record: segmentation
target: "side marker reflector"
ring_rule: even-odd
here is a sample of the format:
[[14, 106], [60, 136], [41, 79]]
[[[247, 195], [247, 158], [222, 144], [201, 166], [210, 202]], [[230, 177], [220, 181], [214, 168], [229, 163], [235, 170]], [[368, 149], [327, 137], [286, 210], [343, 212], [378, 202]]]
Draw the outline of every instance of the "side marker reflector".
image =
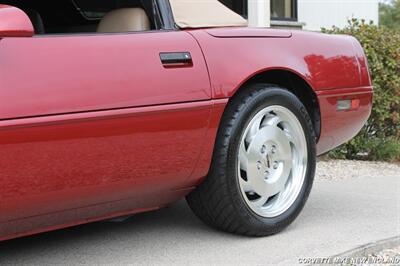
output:
[[343, 100], [338, 100], [337, 105], [337, 111], [345, 111], [356, 110], [359, 108], [360, 104], [360, 100], [358, 99], [347, 99]]

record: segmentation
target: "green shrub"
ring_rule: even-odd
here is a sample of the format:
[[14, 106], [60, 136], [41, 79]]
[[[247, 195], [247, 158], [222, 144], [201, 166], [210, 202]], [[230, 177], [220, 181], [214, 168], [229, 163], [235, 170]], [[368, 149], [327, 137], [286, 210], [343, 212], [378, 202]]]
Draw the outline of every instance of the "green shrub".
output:
[[379, 160], [400, 160], [400, 31], [383, 27], [379, 27], [370, 23], [354, 19], [349, 22], [349, 26], [343, 29], [335, 28], [329, 30], [323, 29], [323, 32], [334, 34], [347, 34], [356, 37], [362, 45], [365, 51], [368, 61], [374, 88], [374, 104], [372, 114], [366, 125], [362, 130], [357, 137], [332, 152], [331, 156], [337, 158], [356, 159]]

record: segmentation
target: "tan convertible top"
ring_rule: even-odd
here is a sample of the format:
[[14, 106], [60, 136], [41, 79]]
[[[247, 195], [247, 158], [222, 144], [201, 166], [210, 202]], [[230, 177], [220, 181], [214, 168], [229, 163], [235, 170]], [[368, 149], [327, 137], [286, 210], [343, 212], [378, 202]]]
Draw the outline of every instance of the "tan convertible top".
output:
[[211, 27], [234, 26], [248, 26], [248, 21], [221, 3], [217, 0], [170, 0], [170, 2], [175, 22], [180, 28], [194, 28]]

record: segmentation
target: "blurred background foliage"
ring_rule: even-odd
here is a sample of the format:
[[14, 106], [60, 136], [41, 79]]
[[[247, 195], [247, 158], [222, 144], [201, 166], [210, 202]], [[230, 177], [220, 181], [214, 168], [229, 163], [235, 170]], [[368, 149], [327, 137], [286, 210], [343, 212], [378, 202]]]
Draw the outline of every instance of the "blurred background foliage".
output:
[[381, 2], [379, 8], [379, 13], [380, 25], [390, 28], [400, 30], [400, 0], [391, 0], [393, 1], [389, 1]]

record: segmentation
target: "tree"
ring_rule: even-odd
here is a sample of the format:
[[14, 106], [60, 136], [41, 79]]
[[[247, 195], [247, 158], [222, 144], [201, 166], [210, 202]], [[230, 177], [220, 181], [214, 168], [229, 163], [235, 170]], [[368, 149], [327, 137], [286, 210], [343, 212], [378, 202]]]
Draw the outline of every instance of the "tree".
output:
[[379, 11], [380, 19], [380, 24], [383, 26], [394, 29], [399, 30], [400, 30], [400, 0], [391, 0], [391, 1], [380, 3], [380, 13]]

